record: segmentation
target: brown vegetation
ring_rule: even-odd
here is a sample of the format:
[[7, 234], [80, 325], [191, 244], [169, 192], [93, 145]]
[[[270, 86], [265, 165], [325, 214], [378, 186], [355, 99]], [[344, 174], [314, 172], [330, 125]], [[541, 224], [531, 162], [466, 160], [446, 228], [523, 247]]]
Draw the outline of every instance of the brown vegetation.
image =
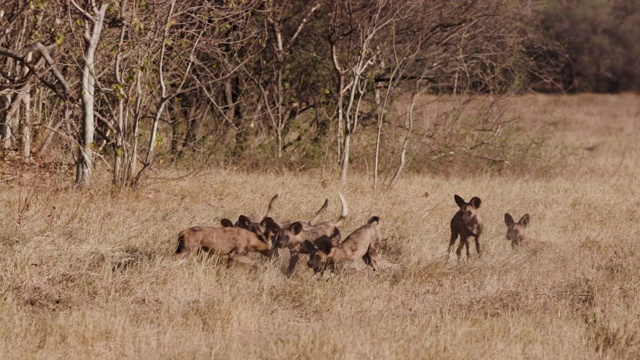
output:
[[[137, 190], [115, 190], [107, 167], [97, 166], [93, 188], [82, 191], [74, 190], [65, 169], [42, 167], [33, 172], [16, 159], [5, 159], [0, 168], [0, 315], [0, 358], [232, 358], [236, 359], [349, 358], [403, 359], [413, 358], [532, 359], [636, 359], [640, 353], [639, 294], [640, 245], [637, 240], [639, 211], [640, 101], [634, 95], [550, 97], [538, 95], [509, 99], [509, 115], [521, 115], [523, 131], [533, 131], [542, 121], [554, 120], [552, 136], [543, 149], [563, 159], [552, 171], [513, 172], [507, 163], [501, 173], [405, 174], [392, 189], [371, 190], [371, 178], [364, 172], [355, 174], [343, 185], [320, 169], [299, 173], [277, 171], [261, 173], [215, 168], [194, 173], [161, 167], [153, 169], [153, 177]], [[317, 210], [318, 201], [340, 191], [349, 199], [350, 214], [340, 230], [348, 234], [376, 214], [384, 221], [379, 271], [352, 271], [315, 280], [312, 270], [301, 267], [289, 279], [285, 275], [289, 259], [250, 255], [259, 268], [238, 265], [227, 269], [223, 257], [175, 257], [176, 232], [193, 225], [218, 223], [222, 218], [235, 218], [242, 213], [255, 220], [264, 215], [264, 206], [276, 192], [301, 201], [279, 203], [278, 215], [288, 219], [305, 218]], [[450, 216], [458, 209], [450, 199], [455, 194], [477, 194], [482, 200], [484, 257], [462, 262], [445, 262]], [[549, 250], [537, 253], [513, 252], [505, 237], [504, 213], [527, 210], [536, 221], [529, 235], [549, 242]], [[327, 211], [334, 215], [340, 211], [338, 202], [331, 202]], [[519, 158], [526, 165], [540, 159]]]

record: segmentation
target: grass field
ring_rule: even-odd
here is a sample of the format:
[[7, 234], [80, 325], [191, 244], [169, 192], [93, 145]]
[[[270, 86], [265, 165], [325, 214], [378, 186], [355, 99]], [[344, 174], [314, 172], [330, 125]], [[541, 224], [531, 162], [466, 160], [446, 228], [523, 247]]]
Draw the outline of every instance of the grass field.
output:
[[[213, 169], [188, 176], [174, 170], [161, 170], [137, 191], [116, 191], [110, 188], [108, 174], [99, 174], [91, 190], [74, 192], [68, 185], [70, 177], [35, 175], [25, 172], [0, 183], [0, 359], [136, 358], [171, 359], [201, 358], [268, 359], [636, 359], [640, 357], [640, 193], [640, 97], [631, 95], [607, 96], [584, 95], [568, 97], [528, 96], [515, 99], [510, 110], [532, 124], [544, 117], [562, 121], [553, 141], [570, 146], [564, 168], [552, 177], [541, 175], [518, 177], [492, 175], [447, 177], [406, 175], [392, 190], [371, 191], [371, 178], [353, 174], [347, 185], [314, 173], [257, 174]], [[192, 225], [217, 224], [224, 216], [235, 220], [240, 213], [259, 219], [273, 194], [280, 193], [274, 216], [279, 219], [307, 219], [328, 197], [331, 203], [323, 218], [336, 219], [340, 213], [337, 191], [345, 194], [350, 212], [341, 233], [346, 234], [360, 226], [372, 215], [381, 216], [384, 237], [381, 270], [375, 273], [361, 264], [348, 272], [316, 279], [302, 259], [291, 279], [284, 275], [289, 260], [286, 249], [277, 260], [256, 256], [257, 269], [238, 264], [228, 270], [222, 257], [174, 257], [178, 231]], [[446, 262], [450, 219], [457, 210], [452, 195], [481, 197], [485, 230], [481, 241], [486, 253], [479, 259], [473, 248], [471, 260], [458, 263], [454, 255]], [[525, 212], [531, 214], [530, 235], [550, 244], [543, 252], [514, 251], [506, 240], [505, 211], [519, 219]]]

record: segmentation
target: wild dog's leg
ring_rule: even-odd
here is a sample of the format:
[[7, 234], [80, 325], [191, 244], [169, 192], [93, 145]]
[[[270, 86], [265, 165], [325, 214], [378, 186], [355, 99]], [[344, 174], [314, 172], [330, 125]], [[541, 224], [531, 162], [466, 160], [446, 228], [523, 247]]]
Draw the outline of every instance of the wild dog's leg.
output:
[[289, 266], [287, 270], [287, 277], [289, 277], [291, 276], [299, 258], [298, 253], [298, 251], [290, 251], [291, 255]]
[[257, 266], [251, 259], [246, 256], [248, 252], [244, 251], [240, 251], [235, 248], [229, 253], [228, 258], [227, 267], [228, 267], [232, 266], [235, 261], [254, 266]]
[[363, 257], [364, 262], [368, 265], [372, 267], [375, 272], [377, 269], [377, 261], [379, 254], [379, 242], [376, 240], [370, 247], [368, 251]]
[[479, 235], [475, 235], [474, 237], [476, 249], [479, 256], [479, 258], [482, 254], [480, 246], [479, 237]]
[[467, 253], [468, 251], [468, 246], [467, 241], [468, 239], [462, 234], [460, 234], [460, 240], [456, 253], [458, 260], [462, 259], [461, 258], [463, 247], [465, 247], [466, 244], [467, 246]]
[[369, 266], [375, 271], [377, 271], [377, 267], [375, 262], [372, 257], [370, 253], [366, 253], [362, 258], [364, 260], [365, 264]]
[[467, 258], [468, 260], [470, 257], [469, 238], [468, 236], [465, 236], [464, 241], [465, 247]]
[[[449, 257], [449, 255], [452, 249], [455, 244], [456, 238], [457, 240], [458, 235], [457, 231], [452, 227], [451, 232], [451, 234], [449, 246], [447, 252], [447, 260]], [[457, 251], [459, 259], [460, 255]]]

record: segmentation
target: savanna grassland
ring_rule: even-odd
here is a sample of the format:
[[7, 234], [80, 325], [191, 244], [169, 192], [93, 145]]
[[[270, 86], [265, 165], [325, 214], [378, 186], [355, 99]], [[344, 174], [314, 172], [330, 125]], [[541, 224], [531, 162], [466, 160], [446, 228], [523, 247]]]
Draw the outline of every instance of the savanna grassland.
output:
[[[635, 359], [640, 357], [640, 195], [640, 97], [632, 95], [528, 96], [513, 99], [508, 111], [521, 118], [525, 128], [542, 120], [556, 120], [551, 146], [562, 147], [564, 160], [552, 174], [538, 173], [517, 177], [509, 174], [405, 175], [393, 189], [372, 190], [370, 177], [353, 174], [346, 185], [336, 181], [337, 175], [317, 172], [256, 174], [224, 169], [207, 169], [196, 174], [160, 168], [139, 190], [113, 191], [108, 174], [98, 174], [91, 190], [73, 191], [68, 175], [32, 173], [27, 168], [0, 183], [0, 355], [4, 359], [110, 358], [359, 359], [594, 359]], [[277, 219], [309, 219], [327, 197], [331, 203], [322, 219], [337, 219], [340, 211], [337, 191], [344, 193], [350, 211], [341, 233], [348, 234], [374, 215], [381, 216], [384, 240], [379, 272], [360, 266], [342, 274], [313, 278], [303, 255], [291, 279], [284, 276], [289, 256], [285, 249], [276, 260], [254, 255], [257, 268], [237, 264], [227, 270], [224, 258], [197, 256], [182, 259], [173, 255], [179, 230], [194, 225], [217, 224], [222, 217], [234, 219], [241, 214], [261, 218], [272, 195], [280, 193], [274, 215]], [[452, 195], [480, 196], [485, 229], [480, 242], [486, 251], [480, 259], [473, 248], [470, 261], [446, 260], [450, 219], [457, 210]], [[504, 212], [519, 218], [525, 213], [531, 214], [530, 235], [550, 244], [543, 252], [513, 251], [505, 238]]]

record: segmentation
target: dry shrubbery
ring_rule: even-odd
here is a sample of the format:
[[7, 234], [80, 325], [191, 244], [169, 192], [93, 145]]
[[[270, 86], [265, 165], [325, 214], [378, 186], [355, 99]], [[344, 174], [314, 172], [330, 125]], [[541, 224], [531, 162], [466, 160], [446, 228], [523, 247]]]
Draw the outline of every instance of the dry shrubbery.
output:
[[[158, 170], [157, 175], [137, 191], [113, 191], [106, 173], [90, 190], [74, 191], [55, 176], [41, 181], [18, 174], [1, 185], [0, 274], [0, 358], [252, 358], [494, 358], [635, 359], [640, 353], [640, 324], [636, 313], [640, 290], [636, 274], [640, 264], [638, 237], [638, 159], [637, 98], [621, 97], [524, 98], [509, 110], [531, 124], [539, 116], [563, 121], [549, 143], [560, 143], [573, 149], [553, 176], [471, 175], [459, 172], [459, 176], [407, 175], [391, 189], [372, 192], [369, 177], [356, 175], [343, 185], [320, 173], [255, 174], [221, 169], [208, 170], [185, 177], [176, 170]], [[324, 218], [332, 219], [340, 212], [336, 191], [344, 192], [351, 210], [342, 231], [346, 234], [365, 223], [372, 214], [383, 219], [383, 263], [379, 272], [363, 269], [319, 279], [311, 278], [312, 271], [299, 264], [291, 280], [285, 277], [288, 253], [270, 261], [258, 255], [256, 270], [239, 264], [227, 270], [223, 258], [199, 256], [183, 259], [173, 256], [178, 230], [192, 225], [217, 223], [221, 217], [262, 216], [272, 194], [281, 193], [274, 215], [280, 219], [310, 218], [325, 197], [331, 201]], [[456, 210], [453, 194], [482, 197], [485, 256], [461, 263], [445, 262], [451, 216]], [[549, 248], [537, 254], [510, 249], [503, 218], [505, 212], [532, 215], [530, 236], [549, 242]], [[544, 114], [528, 109], [548, 109]]]

